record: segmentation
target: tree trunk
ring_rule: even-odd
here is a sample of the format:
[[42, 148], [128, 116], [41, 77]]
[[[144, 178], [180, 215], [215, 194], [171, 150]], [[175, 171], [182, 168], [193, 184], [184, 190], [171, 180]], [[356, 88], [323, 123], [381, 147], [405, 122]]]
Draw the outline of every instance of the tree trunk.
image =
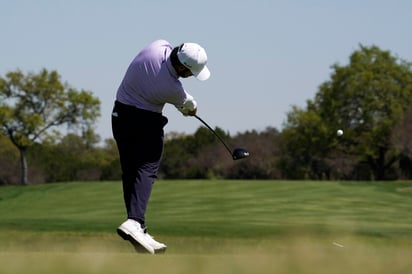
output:
[[375, 161], [375, 169], [374, 167], [375, 173], [375, 179], [379, 181], [381, 181], [387, 179], [386, 176], [387, 173], [386, 172], [388, 168], [386, 164], [385, 166], [385, 160], [388, 149], [384, 147], [379, 147], [379, 151], [378, 157]]
[[27, 185], [28, 183], [28, 171], [26, 155], [26, 148], [19, 148], [20, 153], [21, 171], [21, 184], [23, 185]]

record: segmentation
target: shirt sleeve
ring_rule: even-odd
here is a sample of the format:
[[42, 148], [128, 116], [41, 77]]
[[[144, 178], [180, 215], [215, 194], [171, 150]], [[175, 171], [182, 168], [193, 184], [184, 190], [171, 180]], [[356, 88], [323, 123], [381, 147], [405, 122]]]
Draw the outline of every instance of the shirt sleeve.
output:
[[183, 91], [183, 96], [181, 100], [180, 101], [173, 104], [176, 108], [184, 114], [186, 115], [187, 114], [190, 112], [194, 111], [197, 107], [197, 103], [193, 97], [193, 96], [188, 93], [184, 90]]

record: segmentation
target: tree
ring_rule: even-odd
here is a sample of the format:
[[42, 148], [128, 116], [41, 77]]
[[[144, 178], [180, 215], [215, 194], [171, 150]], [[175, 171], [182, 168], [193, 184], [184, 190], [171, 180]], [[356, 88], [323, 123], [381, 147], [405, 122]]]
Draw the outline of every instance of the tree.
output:
[[19, 169], [18, 162], [18, 151], [14, 145], [8, 140], [8, 138], [0, 134], [0, 185], [5, 185], [14, 184], [18, 183], [19, 177], [15, 175], [18, 174]]
[[102, 175], [101, 179], [104, 180], [117, 180], [122, 177], [121, 176], [121, 169], [118, 151], [116, 143], [114, 139], [110, 138], [105, 140], [105, 146], [101, 149], [102, 157], [101, 157], [103, 162], [102, 165]]
[[52, 137], [58, 133], [60, 128], [65, 125], [70, 129], [79, 129], [84, 132], [89, 131], [93, 124], [100, 114], [100, 103], [99, 99], [92, 96], [91, 92], [83, 90], [79, 91], [71, 87], [66, 83], [61, 82], [59, 74], [55, 71], [48, 71], [44, 69], [37, 74], [31, 73], [25, 75], [19, 70], [8, 72], [4, 78], [0, 78], [0, 125], [2, 131], [18, 149], [20, 153], [21, 171], [21, 184], [28, 184], [27, 172], [28, 170], [26, 156], [27, 149], [35, 143], [40, 138]]
[[251, 152], [250, 157], [239, 161], [229, 161], [229, 163], [224, 170], [225, 178], [242, 179], [280, 179], [281, 175], [277, 166], [277, 162], [280, 155], [280, 133], [276, 128], [268, 127], [264, 131], [258, 132], [254, 130], [252, 131], [247, 131], [243, 133], [239, 133], [235, 136], [233, 138], [231, 143], [235, 146], [240, 146]]
[[335, 73], [332, 77], [332, 81], [323, 84], [316, 98], [321, 115], [330, 126], [337, 125], [344, 128], [346, 133], [349, 151], [360, 154], [363, 160], [369, 165], [375, 179], [379, 180], [388, 179], [389, 172], [398, 158], [398, 152], [391, 142], [392, 129], [403, 116], [411, 101], [412, 93], [412, 77], [411, 64], [392, 56], [389, 51], [382, 51], [377, 46], [367, 47], [361, 46], [360, 50], [353, 53], [350, 58], [350, 64], [346, 66], [334, 65]]
[[[369, 179], [381, 180], [391, 178], [391, 171], [399, 158], [399, 153], [391, 141], [392, 129], [402, 118], [412, 99], [412, 77], [411, 64], [394, 56], [388, 51], [382, 51], [377, 46], [365, 47], [361, 45], [359, 50], [352, 53], [349, 64], [345, 66], [337, 64], [332, 66], [333, 72], [330, 80], [322, 84], [313, 101], [309, 100], [307, 110], [295, 108], [289, 116], [285, 129], [288, 134], [302, 130], [308, 131], [308, 126], [303, 125], [302, 121], [308, 121], [309, 113], [313, 114], [312, 120], [319, 120], [309, 127], [309, 131], [316, 134], [318, 141], [310, 140], [314, 136], [300, 132], [304, 141], [295, 140], [295, 145], [306, 151], [308, 146], [313, 149], [305, 154], [311, 158], [323, 159], [325, 155], [333, 151], [323, 149], [317, 150], [322, 143], [324, 148], [332, 148], [337, 146], [336, 137], [332, 138], [338, 128], [343, 128], [344, 134], [339, 141], [339, 148], [347, 154], [356, 156], [358, 163], [362, 165], [362, 171], [366, 165], [372, 174]], [[288, 136], [294, 139], [298, 136]], [[294, 119], [297, 115], [298, 119]]]
[[[167, 178], [206, 178], [209, 170], [218, 156], [217, 155], [216, 150], [220, 149], [224, 150], [220, 143], [218, 144], [217, 138], [204, 126], [198, 128], [196, 132], [192, 135], [177, 134], [173, 133], [166, 137], [163, 159], [159, 171], [160, 176]], [[224, 139], [228, 139], [231, 137], [221, 129], [217, 127], [214, 130]]]
[[410, 179], [412, 178], [412, 104], [411, 104], [405, 114], [402, 120], [400, 120], [398, 124], [396, 124], [393, 130], [392, 135], [392, 141], [393, 145], [397, 148], [400, 154], [399, 158], [399, 166], [401, 174], [403, 178]]
[[325, 177], [330, 180], [329, 172], [329, 168], [325, 166], [324, 159], [335, 143], [330, 131], [322, 119], [317, 110], [313, 109], [312, 103], [308, 100], [308, 108], [304, 110], [294, 105], [292, 111], [288, 113], [287, 119], [287, 123], [281, 135], [283, 144], [281, 156], [279, 163], [281, 169], [284, 177], [294, 179], [321, 179]]

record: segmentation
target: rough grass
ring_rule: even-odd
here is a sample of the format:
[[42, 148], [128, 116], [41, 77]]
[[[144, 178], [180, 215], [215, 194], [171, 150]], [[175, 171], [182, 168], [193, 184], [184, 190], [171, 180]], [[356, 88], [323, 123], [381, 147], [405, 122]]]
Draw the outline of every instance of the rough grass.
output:
[[120, 182], [54, 184], [30, 186], [12, 186], [0, 188], [0, 273], [210, 273], [412, 273], [412, 182], [367, 183], [357, 182], [249, 181], [178, 181], [159, 181], [155, 185], [147, 216], [150, 233], [169, 246], [167, 254], [159, 256], [140, 255], [134, 253], [132, 247], [115, 235], [115, 229], [125, 218]]

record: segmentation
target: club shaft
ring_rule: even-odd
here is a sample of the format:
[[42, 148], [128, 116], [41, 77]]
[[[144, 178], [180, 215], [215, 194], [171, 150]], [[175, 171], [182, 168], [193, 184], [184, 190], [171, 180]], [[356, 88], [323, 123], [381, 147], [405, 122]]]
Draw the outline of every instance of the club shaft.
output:
[[215, 130], [212, 129], [203, 119], [196, 115], [193, 116], [196, 118], [208, 128], [221, 142], [225, 147], [232, 157], [232, 152], [231, 150], [224, 141], [215, 131]]

